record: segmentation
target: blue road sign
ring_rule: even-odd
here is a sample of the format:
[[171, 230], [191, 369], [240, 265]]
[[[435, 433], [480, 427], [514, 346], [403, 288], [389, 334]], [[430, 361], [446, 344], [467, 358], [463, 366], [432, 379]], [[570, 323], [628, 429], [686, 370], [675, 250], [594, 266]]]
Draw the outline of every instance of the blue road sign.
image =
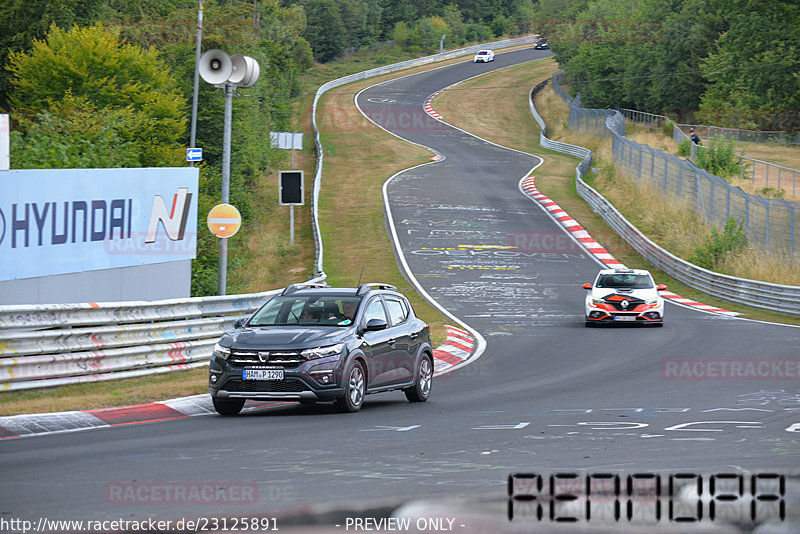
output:
[[186, 155], [186, 160], [190, 162], [202, 161], [202, 148], [187, 148]]

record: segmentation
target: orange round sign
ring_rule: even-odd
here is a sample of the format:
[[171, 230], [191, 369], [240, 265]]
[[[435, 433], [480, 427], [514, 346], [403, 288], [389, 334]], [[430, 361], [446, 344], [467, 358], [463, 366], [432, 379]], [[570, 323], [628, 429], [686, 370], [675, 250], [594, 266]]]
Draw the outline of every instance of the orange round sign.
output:
[[229, 204], [219, 204], [210, 210], [207, 219], [207, 224], [210, 231], [219, 238], [227, 238], [231, 237], [237, 233], [241, 226], [241, 216], [238, 210], [233, 206]]

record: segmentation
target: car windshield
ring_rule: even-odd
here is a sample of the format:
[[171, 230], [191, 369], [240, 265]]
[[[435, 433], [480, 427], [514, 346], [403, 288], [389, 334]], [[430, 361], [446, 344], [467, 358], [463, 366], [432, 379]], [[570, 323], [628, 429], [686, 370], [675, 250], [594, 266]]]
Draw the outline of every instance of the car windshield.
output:
[[654, 287], [652, 280], [647, 274], [624, 274], [616, 273], [614, 274], [601, 274], [596, 284], [596, 288], [617, 288], [640, 289], [649, 289]]
[[489, 53], [486, 51], [480, 51], [479, 50], [478, 55], [486, 55]]
[[346, 327], [352, 324], [361, 298], [354, 297], [310, 295], [294, 296], [290, 295], [275, 297], [262, 307], [249, 321], [248, 326], [312, 326], [319, 325], [323, 326]]

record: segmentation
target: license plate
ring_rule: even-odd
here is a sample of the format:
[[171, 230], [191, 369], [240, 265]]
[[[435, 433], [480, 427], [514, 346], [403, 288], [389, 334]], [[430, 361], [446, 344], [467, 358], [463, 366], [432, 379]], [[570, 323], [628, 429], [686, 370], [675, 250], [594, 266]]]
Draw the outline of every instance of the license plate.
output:
[[284, 370], [250, 369], [244, 369], [242, 372], [242, 378], [245, 380], [284, 380]]
[[614, 316], [614, 320], [617, 321], [636, 321], [636, 316]]

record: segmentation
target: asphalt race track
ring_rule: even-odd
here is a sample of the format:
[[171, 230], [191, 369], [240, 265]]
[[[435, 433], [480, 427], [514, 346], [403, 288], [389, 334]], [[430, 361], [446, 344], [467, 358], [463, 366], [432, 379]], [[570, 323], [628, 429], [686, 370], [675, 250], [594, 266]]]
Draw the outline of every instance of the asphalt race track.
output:
[[[167, 422], [0, 441], [0, 518], [99, 519], [258, 516], [320, 504], [400, 503], [413, 498], [504, 496], [509, 473], [557, 470], [561, 472], [736, 473], [743, 469], [786, 473], [800, 466], [800, 390], [798, 377], [784, 378], [780, 361], [797, 360], [800, 349], [800, 328], [733, 319], [668, 304], [664, 328], [584, 328], [582, 310], [585, 291], [579, 285], [592, 279], [599, 267], [541, 208], [521, 193], [517, 184], [542, 162], [538, 158], [495, 146], [427, 117], [422, 105], [432, 93], [461, 80], [497, 68], [545, 57], [550, 51], [526, 50], [499, 54], [492, 64], [462, 63], [374, 86], [358, 94], [357, 104], [369, 118], [399, 136], [437, 151], [445, 159], [399, 173], [386, 186], [394, 229], [410, 272], [431, 297], [486, 339], [485, 351], [475, 362], [435, 379], [432, 398], [424, 404], [408, 404], [401, 392], [369, 397], [358, 414], [339, 414], [325, 406], [276, 405], [233, 418], [202, 416]], [[669, 374], [678, 365], [697, 358], [769, 364], [770, 379], [706, 379]], [[201, 493], [208, 484], [215, 488], [213, 497]]]

